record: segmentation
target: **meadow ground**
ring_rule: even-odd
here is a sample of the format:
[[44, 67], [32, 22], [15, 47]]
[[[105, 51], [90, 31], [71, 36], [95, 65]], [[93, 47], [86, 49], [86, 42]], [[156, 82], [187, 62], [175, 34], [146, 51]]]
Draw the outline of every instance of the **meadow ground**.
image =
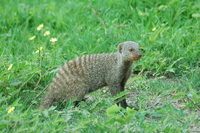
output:
[[[153, 132], [179, 133], [186, 132], [200, 132], [200, 57], [200, 0], [142, 0], [138, 1], [130, 0], [106, 0], [102, 1], [86, 0], [42, 0], [44, 1], [36, 0], [32, 1], [26, 0], [15, 1], [9, 0], [1, 0], [0, 5], [0, 97], [0, 132], [7, 132], [87, 132], [91, 133], [112, 132], [124, 132], [128, 133], [135, 132], [144, 132], [148, 133]], [[126, 86], [126, 91], [115, 97], [111, 97], [108, 89], [104, 88], [88, 95], [85, 102], [81, 102], [76, 108], [71, 101], [63, 105], [55, 104], [56, 106], [44, 111], [36, 109], [46, 92], [39, 96], [42, 91], [51, 81], [57, 70], [63, 63], [75, 58], [87, 54], [115, 52], [119, 43], [130, 40], [140, 43], [143, 56], [140, 60], [136, 62], [133, 68], [133, 73]], [[113, 99], [121, 96], [127, 94], [127, 102], [135, 108], [122, 109], [114, 104]]]

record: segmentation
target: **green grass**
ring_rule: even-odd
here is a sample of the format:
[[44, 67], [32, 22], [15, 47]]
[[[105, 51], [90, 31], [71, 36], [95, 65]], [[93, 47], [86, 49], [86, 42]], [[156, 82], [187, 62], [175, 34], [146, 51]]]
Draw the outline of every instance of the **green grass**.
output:
[[[0, 7], [0, 91], [0, 131], [5, 132], [114, 132], [190, 132], [200, 132], [200, 70], [200, 0], [184, 0], [180, 1], [176, 0], [142, 0], [138, 1], [128, 0], [109, 0], [105, 1], [83, 0], [45, 0], [41, 1], [37, 0], [32, 1], [26, 0], [15, 1], [7, 0], [0, 0]], [[81, 102], [80, 106], [74, 107], [71, 103], [44, 111], [36, 109], [45, 95], [37, 96], [51, 81], [57, 70], [63, 63], [82, 55], [89, 54], [113, 52], [117, 50], [117, 45], [122, 42], [129, 40], [139, 42], [143, 56], [141, 60], [136, 62], [132, 71], [141, 72], [137, 75], [133, 74], [127, 84], [127, 88], [129, 91], [122, 94], [128, 94], [127, 99], [128, 103], [133, 106], [137, 111], [133, 109], [121, 109], [115, 106], [112, 98], [107, 88], [100, 90], [88, 95], [86, 102]], [[37, 28], [41, 23], [45, 26], [38, 32]], [[59, 39], [54, 43], [50, 42], [51, 37]], [[45, 31], [50, 31], [51, 35], [45, 36], [43, 35]], [[36, 36], [34, 40], [29, 40], [32, 36]], [[35, 52], [41, 48], [40, 52]], [[13, 111], [9, 110], [14, 107]]]

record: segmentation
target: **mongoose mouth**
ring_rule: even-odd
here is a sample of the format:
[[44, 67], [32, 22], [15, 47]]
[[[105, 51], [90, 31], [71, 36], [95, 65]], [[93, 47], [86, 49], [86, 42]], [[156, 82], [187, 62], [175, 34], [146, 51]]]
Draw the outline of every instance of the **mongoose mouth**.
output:
[[142, 56], [140, 53], [139, 55], [135, 55], [131, 56], [131, 59], [135, 61], [140, 59]]

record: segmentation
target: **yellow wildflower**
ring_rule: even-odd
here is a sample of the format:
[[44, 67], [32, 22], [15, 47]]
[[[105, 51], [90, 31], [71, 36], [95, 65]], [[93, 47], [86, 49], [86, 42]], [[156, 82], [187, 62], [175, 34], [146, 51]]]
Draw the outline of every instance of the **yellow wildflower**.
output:
[[10, 64], [10, 65], [7, 70], [11, 70], [13, 65], [14, 64]]
[[149, 14], [145, 12], [140, 12], [139, 15], [142, 16], [149, 16]]
[[44, 36], [46, 36], [50, 35], [50, 31], [45, 31]]
[[15, 107], [11, 107], [8, 111], [8, 113], [12, 113], [14, 111]]
[[194, 18], [200, 18], [200, 13], [193, 13], [192, 16]]
[[41, 47], [34, 53], [38, 53], [42, 51], [43, 47]]
[[34, 40], [36, 36], [33, 36], [28, 39], [30, 40]]
[[39, 31], [44, 27], [44, 24], [40, 24], [37, 28], [38, 32]]
[[163, 10], [168, 8], [168, 6], [164, 5], [160, 5], [158, 8], [158, 10]]
[[57, 38], [52, 38], [49, 40], [53, 43], [57, 41]]
[[157, 30], [156, 29], [155, 26], [152, 30], [153, 31]]

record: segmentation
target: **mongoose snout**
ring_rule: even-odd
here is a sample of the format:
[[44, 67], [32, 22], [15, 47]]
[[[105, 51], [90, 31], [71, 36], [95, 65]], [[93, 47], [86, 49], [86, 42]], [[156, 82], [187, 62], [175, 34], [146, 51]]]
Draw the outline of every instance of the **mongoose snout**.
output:
[[142, 54], [139, 54], [138, 56], [139, 60], [142, 56]]
[[[58, 71], [53, 80], [48, 87], [48, 91], [46, 96], [40, 105], [40, 108], [46, 108], [52, 105], [53, 102], [68, 100], [75, 98], [78, 99], [83, 99], [85, 95], [89, 93], [105, 86], [109, 86], [108, 87], [113, 97], [122, 91], [124, 91], [125, 85], [127, 81], [131, 74], [132, 66], [134, 61], [138, 60], [143, 56], [140, 52], [139, 45], [132, 41], [126, 41], [118, 45], [118, 51], [113, 53], [105, 53], [101, 54], [85, 55], [72, 60], [62, 66]], [[117, 104], [125, 108], [128, 106], [125, 99], [124, 99]]]
[[137, 54], [139, 55], [132, 55], [132, 57], [130, 57], [134, 60], [133, 61], [139, 60], [142, 56], [142, 54]]

